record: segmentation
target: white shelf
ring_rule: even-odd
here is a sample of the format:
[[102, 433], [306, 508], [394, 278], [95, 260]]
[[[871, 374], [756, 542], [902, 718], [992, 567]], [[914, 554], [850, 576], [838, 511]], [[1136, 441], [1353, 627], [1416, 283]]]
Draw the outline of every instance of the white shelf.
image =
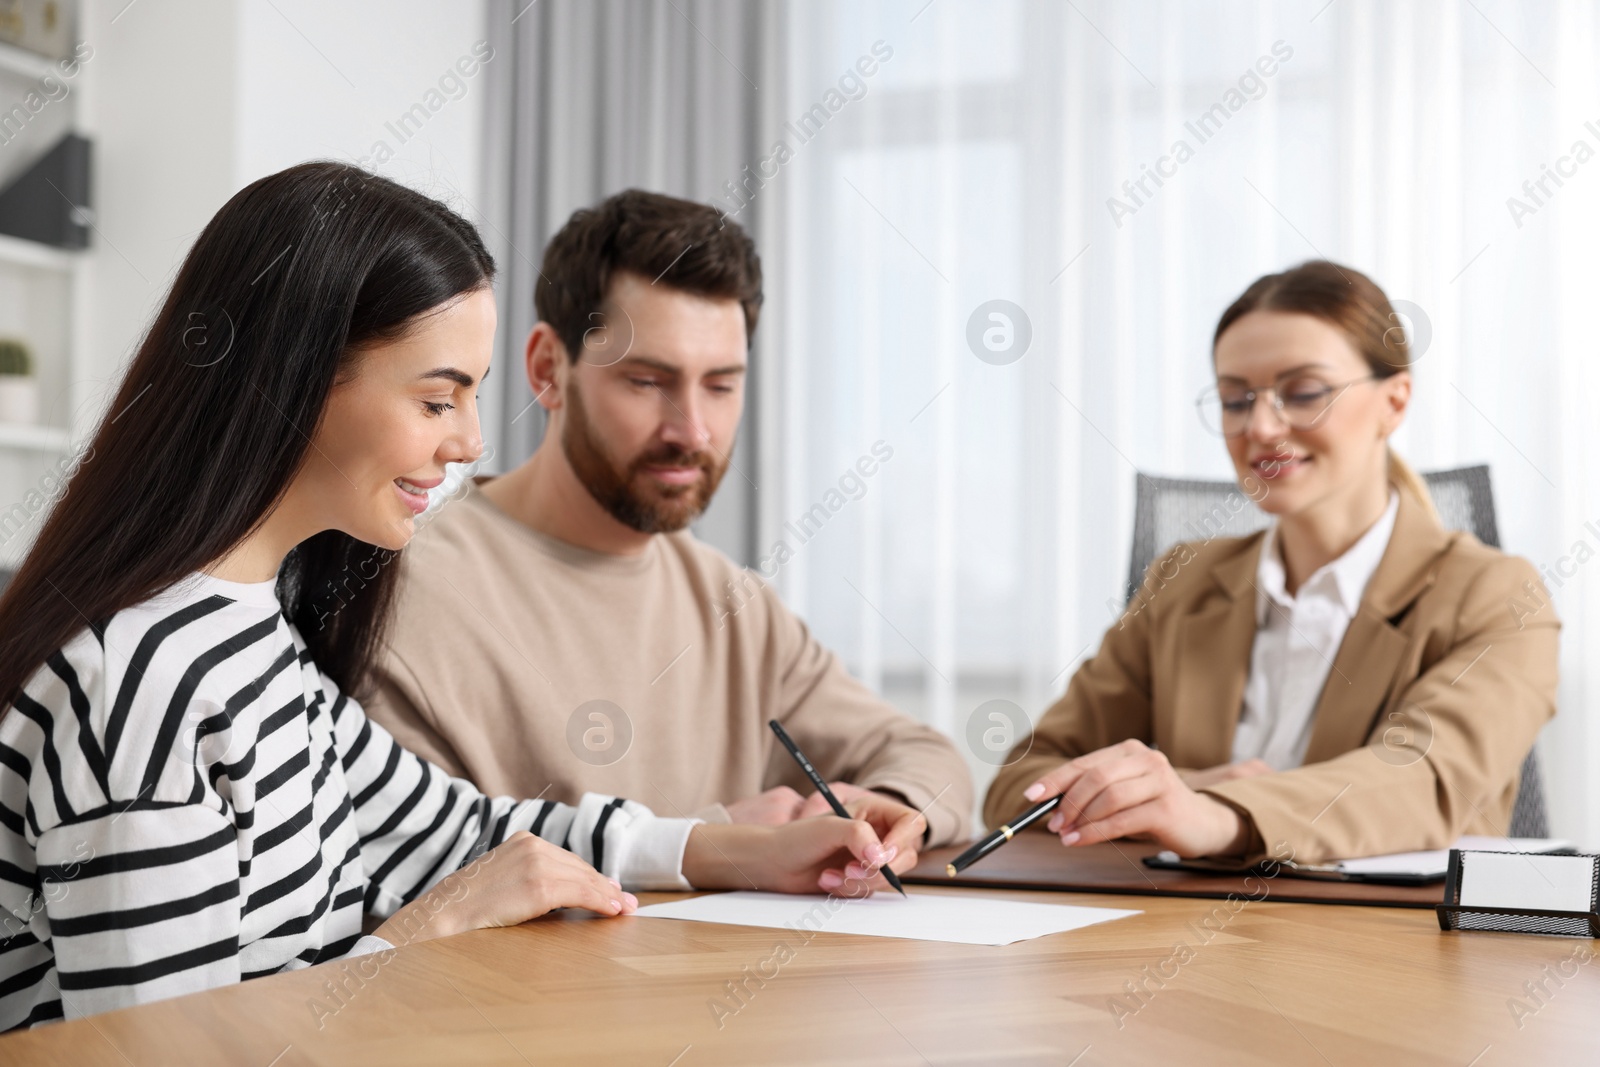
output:
[[10, 264], [70, 273], [77, 261], [73, 253], [37, 242], [0, 234], [0, 263]]
[[[48, 468], [62, 471], [76, 444], [93, 431], [91, 397], [95, 394], [97, 374], [88, 346], [94, 309], [89, 292], [91, 255], [0, 234], [0, 335], [17, 335], [34, 350], [41, 403], [52, 422], [42, 425], [0, 423], [0, 501], [25, 500], [29, 491], [40, 491], [40, 475]], [[31, 89], [44, 93], [40, 79], [60, 75], [60, 61], [0, 41], [0, 111], [22, 101]], [[94, 129], [86, 120], [86, 102], [92, 99], [95, 64], [87, 64], [71, 80], [71, 94], [54, 100], [28, 127], [35, 143], [64, 129]], [[0, 566], [14, 567], [29, 548], [34, 532], [9, 539], [0, 549]], [[70, 0], [59, 5], [70, 20], [83, 2]], [[22, 161], [16, 158], [8, 164], [7, 173]]]
[[0, 423], [0, 448], [66, 453], [70, 448], [70, 435], [67, 430], [57, 427]]
[[5, 73], [31, 80], [36, 80], [54, 71], [55, 61], [43, 55], [0, 41], [0, 73]]

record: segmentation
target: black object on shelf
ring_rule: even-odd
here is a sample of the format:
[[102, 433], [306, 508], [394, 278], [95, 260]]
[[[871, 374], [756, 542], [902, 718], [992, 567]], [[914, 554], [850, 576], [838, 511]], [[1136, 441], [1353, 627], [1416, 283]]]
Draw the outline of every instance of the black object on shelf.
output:
[[15, 179], [0, 195], [0, 233], [35, 241], [66, 249], [88, 248], [93, 215], [90, 205], [90, 142], [80, 135], [68, 133], [31, 167]]

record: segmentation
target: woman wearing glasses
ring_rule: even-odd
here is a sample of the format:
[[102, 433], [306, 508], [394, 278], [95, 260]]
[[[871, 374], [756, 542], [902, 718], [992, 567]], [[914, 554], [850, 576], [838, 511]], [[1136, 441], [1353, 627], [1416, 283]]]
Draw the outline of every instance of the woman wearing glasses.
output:
[[1128, 609], [999, 774], [986, 798], [985, 820], [997, 827], [1035, 801], [1063, 795], [1046, 826], [1068, 846], [1130, 836], [1152, 840], [1183, 855], [1293, 858], [1305, 862], [1445, 846], [1462, 833], [1505, 834], [1524, 756], [1556, 706], [1558, 620], [1533, 566], [1440, 526], [1423, 482], [1387, 445], [1411, 401], [1410, 354], [1385, 293], [1361, 273], [1321, 260], [1259, 279], [1224, 312], [1213, 337], [1216, 384], [1201, 397], [1202, 416], [1224, 441], [1241, 487], [1274, 521], [1262, 534], [1179, 545], [1153, 564]]

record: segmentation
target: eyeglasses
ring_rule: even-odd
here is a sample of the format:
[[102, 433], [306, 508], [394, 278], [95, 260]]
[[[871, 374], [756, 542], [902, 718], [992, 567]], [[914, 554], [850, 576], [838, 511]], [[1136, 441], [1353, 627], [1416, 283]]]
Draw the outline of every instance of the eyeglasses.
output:
[[1257, 390], [1234, 384], [1212, 385], [1196, 401], [1202, 421], [1211, 432], [1230, 439], [1247, 433], [1257, 397], [1268, 396], [1275, 415], [1294, 430], [1302, 431], [1314, 428], [1340, 396], [1352, 386], [1376, 380], [1376, 374], [1334, 385], [1303, 373], [1293, 373], [1279, 378], [1272, 386]]

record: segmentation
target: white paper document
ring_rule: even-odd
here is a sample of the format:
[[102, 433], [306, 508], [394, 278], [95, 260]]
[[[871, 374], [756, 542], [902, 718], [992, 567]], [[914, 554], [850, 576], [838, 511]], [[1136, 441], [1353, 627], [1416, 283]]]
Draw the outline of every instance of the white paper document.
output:
[[896, 893], [878, 892], [862, 900], [741, 891], [715, 894], [642, 907], [634, 915], [758, 927], [787, 928], [806, 938], [817, 932], [853, 934], [984, 945], [1004, 945], [1135, 915], [1141, 911], [1025, 902], [967, 895], [916, 894], [903, 898]]
[[[1337, 866], [1342, 873], [1368, 875], [1409, 875], [1443, 877], [1448, 869], [1448, 849], [1384, 855], [1340, 861]], [[1535, 853], [1555, 851], [1569, 846], [1568, 841], [1534, 838], [1510, 838], [1468, 835], [1458, 839], [1452, 847], [1459, 849], [1478, 851]]]

